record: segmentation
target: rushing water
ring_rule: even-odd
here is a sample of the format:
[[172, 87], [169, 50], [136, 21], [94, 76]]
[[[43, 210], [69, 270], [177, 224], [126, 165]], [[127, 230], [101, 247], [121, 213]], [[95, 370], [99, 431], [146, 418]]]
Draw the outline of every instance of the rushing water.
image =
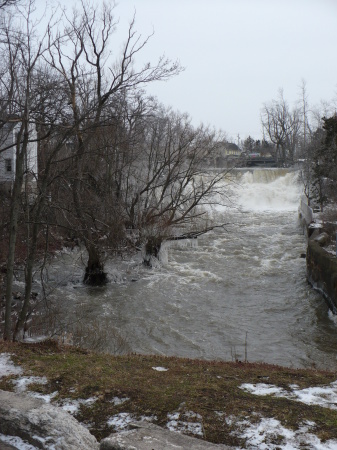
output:
[[300, 187], [296, 182], [296, 173], [271, 169], [242, 172], [235, 188], [239, 207], [218, 207], [214, 214], [227, 223], [226, 230], [218, 229], [199, 238], [196, 246], [184, 241], [168, 250], [168, 262], [162, 267], [150, 270], [143, 268], [136, 260], [119, 262], [118, 269], [114, 261], [106, 265], [111, 277], [118, 281], [103, 288], [88, 288], [80, 285], [83, 267], [80, 258], [74, 265], [75, 252], [61, 256], [50, 269], [52, 280], [63, 283], [53, 295], [63, 299], [62, 311], [70, 322], [79, 313], [84, 321], [100, 321], [102, 327], [116, 326], [127, 339], [133, 352], [149, 353], [211, 359], [260, 361], [296, 367], [316, 366], [322, 368], [336, 369], [337, 326], [322, 297], [307, 284], [305, 273], [305, 260], [300, 256], [305, 252], [306, 244], [298, 219]]

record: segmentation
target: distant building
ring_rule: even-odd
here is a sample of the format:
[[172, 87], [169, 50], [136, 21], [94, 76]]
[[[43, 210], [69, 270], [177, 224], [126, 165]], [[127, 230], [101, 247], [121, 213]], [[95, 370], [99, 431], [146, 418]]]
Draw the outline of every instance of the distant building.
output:
[[234, 143], [230, 143], [222, 141], [223, 142], [218, 142], [215, 148], [214, 154], [212, 155], [214, 159], [214, 166], [219, 168], [226, 167], [230, 167], [236, 164], [242, 153], [240, 148]]
[[[1, 187], [9, 188], [10, 190], [15, 179], [16, 163], [16, 148], [18, 136], [21, 124], [16, 121], [7, 121], [0, 129], [0, 181]], [[31, 126], [29, 140], [34, 142], [28, 142], [27, 152], [24, 163], [25, 167], [25, 174], [28, 178], [30, 185], [36, 181], [38, 172], [37, 157], [37, 144], [36, 139], [37, 135], [35, 126]]]
[[224, 147], [221, 150], [221, 156], [232, 156], [239, 157], [241, 154], [241, 149], [234, 143], [224, 143]]

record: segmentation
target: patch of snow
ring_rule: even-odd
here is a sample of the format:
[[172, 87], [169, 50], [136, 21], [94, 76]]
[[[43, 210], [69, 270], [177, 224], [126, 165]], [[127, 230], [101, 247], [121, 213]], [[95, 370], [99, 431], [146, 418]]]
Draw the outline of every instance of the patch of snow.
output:
[[240, 388], [255, 395], [260, 395], [260, 396], [277, 394], [279, 394], [275, 396], [281, 396], [283, 397], [285, 392], [284, 389], [280, 388], [276, 386], [263, 383], [256, 384], [256, 385], [248, 383], [247, 383], [240, 385]]
[[62, 409], [70, 413], [71, 414], [75, 414], [77, 413], [79, 409], [81, 404], [88, 405], [95, 403], [98, 399], [97, 397], [91, 397], [87, 399], [74, 399], [76, 400], [69, 399], [65, 399], [60, 402], [59, 403]]
[[310, 229], [322, 228], [323, 226], [324, 225], [320, 222], [315, 221], [317, 222], [312, 222], [309, 226]]
[[107, 421], [107, 425], [110, 426], [115, 427], [113, 428], [117, 431], [124, 430], [128, 427], [129, 424], [135, 420], [131, 414], [127, 413], [120, 413], [118, 414], [113, 416]]
[[201, 414], [195, 413], [192, 411], [187, 411], [183, 413], [184, 416], [188, 418], [195, 418], [201, 420], [202, 418]]
[[240, 388], [255, 395], [273, 395], [276, 397], [283, 397], [309, 405], [315, 405], [337, 410], [337, 381], [336, 381], [327, 386], [317, 387], [313, 387], [302, 389], [298, 389], [298, 386], [294, 385], [290, 385], [291, 391], [289, 392], [283, 389], [273, 385], [268, 385], [263, 383], [257, 384], [251, 384], [247, 383], [240, 386]]
[[0, 378], [4, 376], [14, 375], [18, 375], [22, 373], [22, 368], [13, 364], [10, 357], [11, 355], [7, 353], [4, 353], [0, 354]]
[[31, 397], [37, 398], [42, 400], [46, 402], [46, 403], [50, 403], [53, 398], [57, 396], [58, 392], [59, 391], [54, 391], [53, 393], [49, 394], [41, 394], [37, 392], [28, 392], [28, 395]]
[[156, 415], [152, 415], [154, 416], [142, 416], [140, 417], [140, 421], [151, 422], [157, 421], [158, 419]]
[[332, 256], [336, 256], [336, 247], [335, 245], [332, 245], [324, 247], [325, 251], [332, 255]]
[[38, 441], [45, 446], [45, 445], [50, 439], [49, 437], [45, 438], [37, 435], [33, 435], [32, 438]]
[[[231, 415], [230, 416], [226, 416], [225, 419], [225, 423], [230, 426], [234, 423], [235, 423], [236, 420], [235, 416]], [[220, 416], [221, 412], [218, 412], [218, 416]], [[223, 416], [226, 413], [222, 413]]]
[[308, 405], [316, 405], [332, 409], [337, 409], [337, 383], [335, 382], [329, 386], [319, 387], [312, 387], [300, 390], [294, 390], [293, 393], [296, 396], [295, 400], [304, 403]]
[[88, 405], [92, 405], [94, 403], [98, 400], [98, 397], [90, 397], [86, 399], [81, 399], [78, 401], [82, 404]]
[[28, 377], [22, 377], [16, 380], [13, 380], [13, 384], [15, 385], [15, 389], [17, 393], [21, 393], [26, 391], [29, 384], [35, 383], [42, 384], [46, 384], [47, 382], [47, 378], [45, 377], [41, 377], [32, 376]]
[[335, 323], [333, 324], [337, 326], [337, 315], [335, 314], [329, 309], [328, 314], [329, 319], [333, 322]]
[[131, 400], [127, 397], [122, 398], [116, 397], [109, 401], [114, 404], [116, 406], [124, 403], [128, 401], [129, 400]]
[[25, 337], [23, 340], [23, 342], [28, 343], [36, 343], [46, 341], [44, 340], [48, 339], [48, 336], [44, 335], [38, 335], [40, 336], [35, 336]]
[[152, 367], [153, 370], [164, 372], [162, 371], [168, 371], [168, 369], [163, 367]]
[[295, 431], [285, 428], [278, 420], [271, 418], [263, 418], [257, 423], [250, 423], [247, 421], [242, 421], [237, 423], [242, 429], [242, 433], [232, 432], [241, 438], [246, 439], [246, 447], [250, 449], [267, 450], [299, 450], [305, 448], [315, 450], [337, 450], [337, 440], [331, 440], [323, 442], [316, 436], [309, 432], [316, 424], [312, 422], [306, 422], [301, 425], [299, 429]]
[[74, 414], [78, 412], [79, 406], [80, 405], [78, 401], [77, 400], [74, 400], [70, 401], [66, 401], [62, 404], [61, 408], [67, 412], [71, 414]]
[[[20, 437], [6, 435], [0, 434], [0, 442], [4, 442], [13, 446], [17, 449], [20, 450], [38, 450], [37, 447], [33, 446], [20, 438]], [[1, 448], [1, 444], [0, 443], [0, 448]]]
[[178, 420], [180, 416], [180, 413], [178, 412], [174, 413], [168, 413], [167, 415], [168, 419], [172, 421], [174, 420]]
[[[198, 422], [187, 422], [179, 419], [181, 418], [181, 414], [178, 412], [174, 413], [169, 413], [167, 416], [169, 420], [166, 425], [169, 430], [180, 433], [185, 433], [187, 432], [196, 435], [203, 436], [202, 424]], [[187, 418], [195, 417], [201, 419], [200, 415], [192, 412], [188, 412], [184, 414]]]

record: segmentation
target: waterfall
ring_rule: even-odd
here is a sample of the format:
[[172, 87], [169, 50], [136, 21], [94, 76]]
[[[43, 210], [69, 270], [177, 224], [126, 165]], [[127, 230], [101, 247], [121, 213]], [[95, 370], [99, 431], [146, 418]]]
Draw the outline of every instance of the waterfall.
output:
[[237, 191], [237, 201], [243, 210], [256, 211], [295, 211], [298, 209], [302, 188], [298, 181], [298, 172], [285, 169], [257, 169], [252, 171], [248, 171], [242, 174], [239, 180], [239, 185]]

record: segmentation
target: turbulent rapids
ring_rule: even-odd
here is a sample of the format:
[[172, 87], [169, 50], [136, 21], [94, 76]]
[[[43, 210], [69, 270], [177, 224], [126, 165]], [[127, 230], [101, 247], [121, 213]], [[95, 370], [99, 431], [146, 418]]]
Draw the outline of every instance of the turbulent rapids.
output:
[[[223, 223], [227, 223], [226, 230], [217, 229], [201, 237], [191, 245], [183, 241], [166, 249], [167, 259], [165, 264], [151, 271], [141, 266], [138, 260], [118, 262], [111, 261], [106, 264], [110, 280], [117, 281], [102, 288], [90, 288], [80, 285], [83, 267], [79, 251], [61, 255], [49, 269], [51, 296], [59, 299], [57, 323], [89, 331], [95, 323], [100, 331], [113, 328], [127, 342], [129, 351], [145, 353], [155, 353], [196, 358], [259, 361], [297, 367], [317, 366], [323, 368], [337, 368], [335, 352], [337, 341], [336, 325], [324, 301], [306, 282], [305, 261], [301, 256], [305, 252], [306, 244], [298, 220], [298, 208], [301, 188], [297, 181], [297, 172], [277, 169], [237, 170], [234, 186], [235, 200], [231, 206], [216, 206], [213, 211]], [[114, 351], [110, 337], [105, 343], [107, 351]]]

